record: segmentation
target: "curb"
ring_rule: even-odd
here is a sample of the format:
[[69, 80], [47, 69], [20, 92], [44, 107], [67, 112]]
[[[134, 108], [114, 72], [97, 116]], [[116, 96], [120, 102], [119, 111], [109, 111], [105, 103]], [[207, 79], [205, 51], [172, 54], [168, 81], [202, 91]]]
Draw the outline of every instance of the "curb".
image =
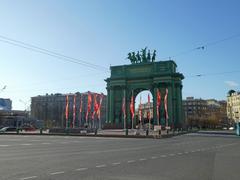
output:
[[191, 131], [187, 132], [183, 132], [171, 134], [166, 134], [158, 136], [152, 135], [145, 136], [131, 135], [117, 135], [111, 134], [107, 135], [97, 134], [99, 135], [89, 134], [77, 134], [71, 133], [67, 134], [63, 133], [52, 133], [48, 134], [32, 133], [18, 133], [20, 134], [14, 133], [1, 133], [0, 135], [18, 135], [20, 136], [25, 135], [42, 136], [72, 136], [89, 137], [104, 137], [109, 138], [113, 137], [118, 138], [127, 138], [144, 139], [157, 139], [170, 138], [174, 136], [184, 135], [185, 134], [191, 133], [195, 133], [198, 131]]

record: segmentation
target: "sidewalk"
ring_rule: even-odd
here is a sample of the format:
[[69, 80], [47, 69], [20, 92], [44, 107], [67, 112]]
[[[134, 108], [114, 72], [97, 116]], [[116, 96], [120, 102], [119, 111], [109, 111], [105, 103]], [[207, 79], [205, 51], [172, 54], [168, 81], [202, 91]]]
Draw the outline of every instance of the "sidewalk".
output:
[[103, 137], [110, 137], [129, 138], [165, 138], [174, 136], [189, 133], [193, 131], [186, 132], [188, 131], [183, 131], [177, 132], [169, 131], [167, 134], [167, 130], [162, 130], [160, 136], [158, 131], [150, 130], [147, 135], [147, 131], [142, 129], [128, 129], [128, 132], [126, 136], [126, 131], [123, 129], [106, 129], [104, 130], [98, 130], [95, 135], [95, 132], [88, 133], [84, 132], [72, 133], [71, 132], [59, 133], [49, 133], [49, 130], [43, 131], [42, 130], [42, 134], [41, 134], [40, 130], [32, 131], [19, 131], [19, 133], [15, 132], [9, 132], [1, 133], [0, 135], [45, 135], [53, 136], [56, 135], [65, 136], [67, 135], [72, 136], [76, 136]]

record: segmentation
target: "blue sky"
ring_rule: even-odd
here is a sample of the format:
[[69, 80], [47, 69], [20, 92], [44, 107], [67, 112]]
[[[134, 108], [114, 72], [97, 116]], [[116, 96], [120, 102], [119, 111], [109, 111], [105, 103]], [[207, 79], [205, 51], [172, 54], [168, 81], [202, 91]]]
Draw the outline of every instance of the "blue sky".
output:
[[[1, 22], [0, 35], [35, 45], [53, 51], [108, 68], [112, 65], [128, 64], [126, 57], [128, 52], [140, 50], [146, 46], [150, 49], [157, 49], [157, 60], [164, 60], [170, 57], [177, 63], [179, 71], [186, 76], [183, 82], [183, 97], [192, 96], [199, 98], [205, 98], [226, 99], [226, 94], [229, 89], [239, 90], [239, 80], [240, 72], [216, 75], [209, 75], [215, 73], [239, 70], [240, 44], [240, 0], [204, 0], [200, 1], [192, 0], [104, 0], [49, 0], [35, 1], [25, 0], [19, 1], [15, 0], [0, 0], [0, 14]], [[57, 93], [83, 92], [87, 90], [106, 93], [104, 79], [110, 75], [108, 71], [95, 70], [79, 65], [63, 61], [59, 59], [2, 42], [0, 37], [0, 88], [7, 85], [6, 89], [0, 93], [0, 97], [13, 99], [13, 109], [24, 109], [25, 105], [20, 100], [30, 104], [30, 97], [38, 95]], [[186, 53], [182, 53], [206, 44], [218, 41], [236, 35], [236, 36], [227, 40], [207, 46], [204, 50], [196, 50]], [[191, 77], [196, 74], [210, 74], [200, 77]]]

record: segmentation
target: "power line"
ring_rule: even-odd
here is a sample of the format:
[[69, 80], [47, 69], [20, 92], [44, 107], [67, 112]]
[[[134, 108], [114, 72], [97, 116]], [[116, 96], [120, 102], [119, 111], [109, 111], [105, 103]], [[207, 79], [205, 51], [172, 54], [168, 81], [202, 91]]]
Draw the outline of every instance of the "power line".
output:
[[206, 43], [197, 47], [184, 51], [183, 51], [171, 56], [163, 58], [161, 59], [170, 59], [183, 55], [191, 53], [194, 51], [199, 50], [205, 50], [207, 47], [216, 45], [223, 42], [236, 38], [240, 37], [240, 33], [237, 33], [237, 34], [226, 37], [222, 39]]
[[213, 73], [199, 74], [186, 76], [186, 78], [194, 78], [208, 76], [214, 76], [227, 74], [240, 73], [240, 70], [235, 70], [237, 71], [231, 71], [219, 72]]
[[97, 70], [105, 71], [108, 70], [107, 68], [102, 66], [90, 63], [79, 59], [68, 56], [52, 51], [27, 43], [13, 39], [0, 35], [0, 41], [5, 43], [19, 47], [32, 51], [40, 53], [54, 57], [62, 60], [65, 61], [73, 63], [80, 65]]

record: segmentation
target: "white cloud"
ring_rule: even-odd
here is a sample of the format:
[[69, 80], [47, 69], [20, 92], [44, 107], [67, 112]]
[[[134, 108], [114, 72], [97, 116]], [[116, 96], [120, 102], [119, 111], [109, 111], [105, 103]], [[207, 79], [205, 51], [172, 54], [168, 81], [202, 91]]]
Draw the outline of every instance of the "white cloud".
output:
[[232, 81], [225, 81], [225, 84], [229, 86], [230, 87], [236, 87], [240, 85], [236, 82]]

